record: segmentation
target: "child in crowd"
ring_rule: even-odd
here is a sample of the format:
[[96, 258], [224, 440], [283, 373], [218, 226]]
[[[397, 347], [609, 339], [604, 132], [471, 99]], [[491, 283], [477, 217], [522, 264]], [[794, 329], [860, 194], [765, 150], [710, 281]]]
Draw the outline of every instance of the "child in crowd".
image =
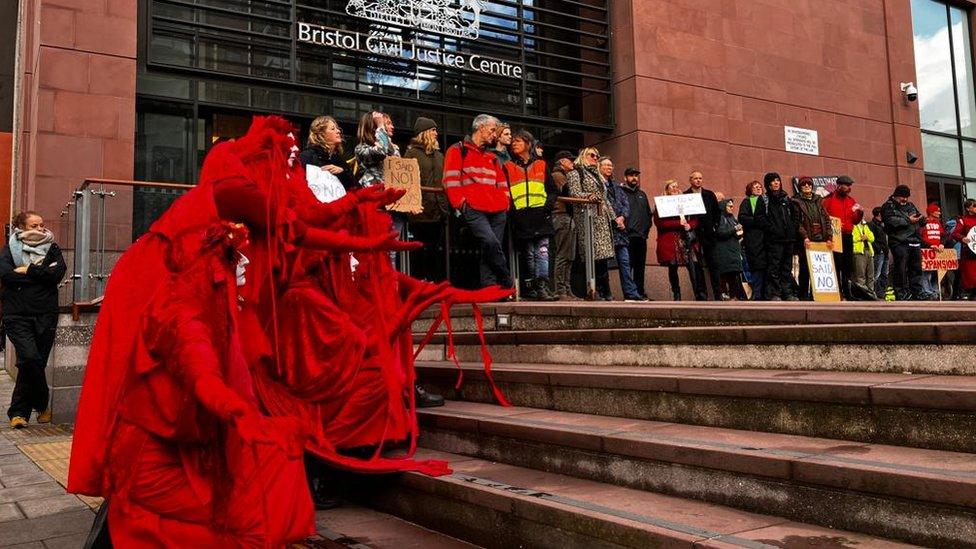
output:
[[851, 292], [853, 297], [871, 300], [878, 300], [874, 287], [874, 248], [875, 236], [869, 225], [864, 219], [864, 210], [858, 209], [854, 214], [854, 225], [852, 231], [853, 253], [852, 284]]

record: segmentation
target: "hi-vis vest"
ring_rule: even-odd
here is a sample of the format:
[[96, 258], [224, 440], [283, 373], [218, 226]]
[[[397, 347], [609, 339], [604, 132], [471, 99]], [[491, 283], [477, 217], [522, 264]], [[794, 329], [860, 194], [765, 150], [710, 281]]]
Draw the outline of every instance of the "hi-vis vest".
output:
[[505, 163], [504, 170], [509, 182], [511, 199], [516, 210], [544, 207], [547, 201], [547, 195], [545, 187], [546, 169], [545, 161], [537, 158], [525, 167], [513, 160]]

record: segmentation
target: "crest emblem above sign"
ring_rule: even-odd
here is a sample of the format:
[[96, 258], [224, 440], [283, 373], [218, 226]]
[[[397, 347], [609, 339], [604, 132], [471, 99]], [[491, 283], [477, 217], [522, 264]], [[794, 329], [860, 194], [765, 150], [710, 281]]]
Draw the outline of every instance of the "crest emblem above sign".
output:
[[481, 0], [350, 0], [345, 11], [351, 15], [375, 21], [463, 38], [475, 39], [479, 37], [482, 6]]

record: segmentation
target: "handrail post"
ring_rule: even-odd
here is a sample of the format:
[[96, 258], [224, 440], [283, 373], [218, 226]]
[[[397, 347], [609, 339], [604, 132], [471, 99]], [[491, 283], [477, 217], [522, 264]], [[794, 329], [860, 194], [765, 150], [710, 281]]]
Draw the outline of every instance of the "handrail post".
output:
[[91, 239], [91, 206], [89, 198], [85, 196], [85, 191], [76, 191], [75, 196], [77, 208], [75, 238], [75, 263], [78, 286], [76, 286], [75, 300], [89, 300], [90, 277], [91, 267], [90, 263]]
[[[514, 232], [511, 228], [511, 226], [508, 226], [507, 235], [508, 250], [510, 269], [510, 273], [515, 290], [515, 301], [521, 301], [521, 289], [518, 257], [515, 243]], [[505, 224], [508, 225], [507, 219]]]
[[593, 207], [592, 203], [585, 205], [585, 214], [584, 219], [585, 223], [584, 230], [584, 256], [586, 283], [586, 289], [587, 299], [594, 300], [596, 296], [596, 278], [594, 252], [593, 225], [594, 221]]
[[[400, 271], [408, 276], [412, 276], [412, 270], [410, 260], [410, 253], [407, 251], [400, 251], [398, 260], [400, 268]], [[399, 238], [402, 241], [407, 242], [410, 234], [409, 225], [409, 221], [405, 218], [403, 221]]]

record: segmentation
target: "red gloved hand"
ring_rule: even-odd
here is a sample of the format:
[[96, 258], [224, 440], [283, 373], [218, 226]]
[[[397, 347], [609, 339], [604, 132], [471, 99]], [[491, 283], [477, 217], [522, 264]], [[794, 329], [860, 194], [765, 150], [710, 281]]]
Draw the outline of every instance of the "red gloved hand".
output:
[[479, 303], [496, 302], [514, 295], [516, 289], [512, 288], [505, 288], [495, 285], [478, 290], [464, 290], [453, 288], [449, 298], [451, 303]]
[[394, 203], [403, 197], [406, 193], [406, 189], [398, 189], [386, 188], [379, 185], [375, 185], [358, 191], [357, 190], [356, 195], [360, 203], [375, 202], [382, 206]]

